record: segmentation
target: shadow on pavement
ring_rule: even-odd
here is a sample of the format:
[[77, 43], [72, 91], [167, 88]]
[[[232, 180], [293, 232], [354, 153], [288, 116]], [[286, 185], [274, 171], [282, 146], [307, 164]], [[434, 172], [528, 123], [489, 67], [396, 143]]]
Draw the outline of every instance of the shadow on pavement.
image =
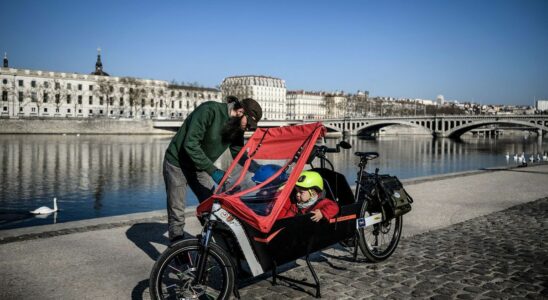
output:
[[167, 237], [163, 235], [167, 232], [167, 225], [164, 223], [139, 223], [133, 225], [126, 231], [126, 235], [128, 239], [132, 241], [135, 245], [145, 252], [151, 259], [155, 261], [159, 257], [160, 253], [153, 244], [153, 243], [165, 245], [167, 246], [169, 242]]
[[[161, 254], [157, 249], [154, 244], [159, 244], [167, 246], [169, 245], [169, 241], [166, 235], [167, 229], [167, 223], [139, 223], [131, 226], [126, 232], [126, 237], [144, 252], [155, 262]], [[131, 300], [137, 300], [144, 299], [143, 295], [149, 286], [149, 279], [147, 278], [139, 282], [132, 291], [131, 296]], [[185, 236], [190, 237], [194, 236], [185, 231]]]

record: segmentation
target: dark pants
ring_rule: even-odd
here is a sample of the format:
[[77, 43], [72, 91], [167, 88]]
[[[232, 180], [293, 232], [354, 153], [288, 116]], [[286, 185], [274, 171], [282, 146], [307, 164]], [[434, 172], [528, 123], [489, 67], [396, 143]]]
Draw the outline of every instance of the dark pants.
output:
[[191, 190], [196, 194], [198, 201], [202, 202], [208, 198], [213, 194], [214, 184], [209, 174], [203, 171], [190, 171], [185, 168], [180, 168], [171, 164], [164, 158], [163, 167], [163, 174], [166, 188], [169, 238], [172, 239], [177, 236], [182, 236], [184, 232], [185, 210], [185, 199], [188, 186], [190, 186]]

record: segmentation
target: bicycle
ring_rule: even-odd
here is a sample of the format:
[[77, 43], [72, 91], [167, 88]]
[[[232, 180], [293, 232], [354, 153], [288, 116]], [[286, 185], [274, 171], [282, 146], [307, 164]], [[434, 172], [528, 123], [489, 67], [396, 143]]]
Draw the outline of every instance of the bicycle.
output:
[[[198, 216], [203, 225], [202, 233], [198, 237], [177, 242], [166, 249], [157, 260], [151, 272], [150, 290], [152, 299], [228, 299], [232, 295], [239, 299], [238, 283], [245, 279], [271, 272], [273, 285], [280, 279], [315, 288], [315, 297], [321, 297], [321, 285], [309, 258], [310, 254], [345, 240], [354, 239], [354, 260], [358, 247], [369, 261], [378, 262], [387, 259], [395, 250], [401, 237], [402, 216], [395, 214], [382, 181], [383, 177], [376, 171], [374, 176], [365, 170], [368, 161], [379, 156], [377, 152], [355, 152], [360, 158], [358, 177], [354, 193], [343, 175], [335, 171], [326, 154], [339, 152], [352, 146], [344, 141], [332, 148], [322, 145], [315, 145], [317, 139], [325, 134], [326, 130], [319, 122], [313, 124], [266, 129], [258, 129], [228, 169], [214, 196], [199, 205], [197, 209]], [[278, 219], [282, 207], [291, 201], [291, 192], [298, 176], [306, 164], [323, 176], [326, 196], [338, 202], [339, 212], [336, 217], [318, 222], [310, 221], [310, 214]], [[310, 283], [279, 275], [278, 266], [295, 260], [303, 256], [315, 283]], [[279, 171], [260, 184], [249, 184], [251, 160], [260, 163], [279, 161]], [[242, 167], [238, 165], [244, 155], [249, 158]], [[320, 159], [320, 167], [315, 169], [312, 163], [316, 159]], [[264, 196], [265, 189], [272, 194], [272, 199]], [[279, 178], [285, 179], [281, 184]]]

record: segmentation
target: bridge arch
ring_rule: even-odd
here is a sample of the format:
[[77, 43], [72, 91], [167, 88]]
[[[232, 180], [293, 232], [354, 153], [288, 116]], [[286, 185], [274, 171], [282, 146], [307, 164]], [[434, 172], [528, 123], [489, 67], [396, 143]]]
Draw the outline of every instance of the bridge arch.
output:
[[433, 134], [432, 130], [424, 126], [407, 121], [391, 120], [388, 120], [384, 121], [375, 121], [369, 122], [366, 124], [359, 126], [352, 131], [357, 135], [359, 135], [361, 131], [362, 132], [368, 130], [378, 130], [384, 127], [395, 125], [403, 125], [403, 126], [419, 128]]
[[529, 127], [542, 130], [546, 132], [548, 131], [548, 127], [541, 124], [531, 122], [515, 120], [502, 119], [500, 120], [484, 120], [467, 123], [461, 125], [448, 130], [444, 134], [444, 136], [453, 138], [457, 138], [466, 132], [471, 130], [477, 128], [488, 125], [495, 125], [493, 124], [502, 125], [517, 125]]
[[341, 127], [343, 126], [337, 126], [338, 123], [324, 122], [323, 121], [323, 125], [328, 129], [328, 132], [330, 128], [332, 130], [330, 131], [338, 132], [342, 132], [345, 130]]

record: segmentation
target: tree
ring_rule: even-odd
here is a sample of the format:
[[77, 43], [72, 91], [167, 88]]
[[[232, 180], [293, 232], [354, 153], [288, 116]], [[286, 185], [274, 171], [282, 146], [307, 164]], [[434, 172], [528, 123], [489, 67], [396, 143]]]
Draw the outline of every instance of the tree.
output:
[[97, 89], [94, 90], [94, 94], [101, 99], [101, 98], [105, 100], [106, 102], [106, 113], [108, 116], [112, 98], [114, 95], [115, 91], [115, 86], [113, 82], [108, 77], [100, 76], [97, 82]]
[[144, 83], [140, 80], [130, 77], [124, 77], [120, 79], [120, 82], [124, 84], [128, 90], [130, 108], [133, 116], [137, 115], [137, 111], [138, 111], [137, 107], [141, 101], [137, 101], [146, 95], [146, 91], [144, 88]]

